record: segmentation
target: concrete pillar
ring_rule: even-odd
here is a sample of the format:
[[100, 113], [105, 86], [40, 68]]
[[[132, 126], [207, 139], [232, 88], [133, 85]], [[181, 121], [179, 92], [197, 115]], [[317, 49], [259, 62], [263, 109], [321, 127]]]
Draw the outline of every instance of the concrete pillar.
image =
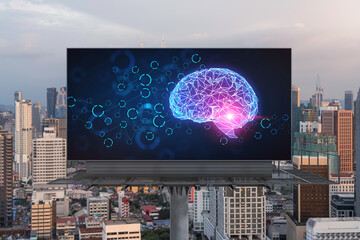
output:
[[171, 222], [170, 235], [170, 240], [185, 240], [189, 239], [189, 231], [188, 208], [188, 199], [189, 187], [175, 186], [177, 187], [169, 187], [170, 197], [170, 218]]

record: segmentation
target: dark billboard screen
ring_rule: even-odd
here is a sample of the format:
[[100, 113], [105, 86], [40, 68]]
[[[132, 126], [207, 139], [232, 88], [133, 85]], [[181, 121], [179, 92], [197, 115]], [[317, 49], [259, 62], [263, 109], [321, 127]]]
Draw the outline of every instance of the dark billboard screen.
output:
[[290, 160], [291, 146], [290, 121], [291, 103], [291, 49], [169, 49], [68, 49], [67, 56], [68, 116], [68, 160], [253, 160]]

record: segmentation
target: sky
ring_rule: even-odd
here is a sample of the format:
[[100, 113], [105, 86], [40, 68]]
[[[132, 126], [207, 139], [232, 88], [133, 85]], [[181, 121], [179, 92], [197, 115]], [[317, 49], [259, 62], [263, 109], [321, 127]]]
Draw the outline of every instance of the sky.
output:
[[301, 89], [301, 99], [309, 99], [315, 90], [317, 73], [325, 92], [325, 98], [344, 99], [344, 90], [352, 90], [357, 93], [360, 86], [360, 0], [350, 0], [345, 2], [328, 0], [311, 1], [275, 0], [253, 0], [249, 1], [233, 0], [220, 1], [216, 0], [186, 0], [178, 1], [156, 0], [134, 0], [130, 1], [110, 0], [54, 0], [50, 1], [38, 0], [1, 0], [0, 5], [0, 104], [13, 104], [13, 95], [15, 91], [23, 91], [24, 98], [46, 105], [46, 88], [66, 86], [66, 48], [89, 47], [139, 47], [141, 39], [146, 47], [160, 47], [162, 35], [164, 35], [166, 47], [192, 47], [275, 48], [292, 48], [292, 83]]

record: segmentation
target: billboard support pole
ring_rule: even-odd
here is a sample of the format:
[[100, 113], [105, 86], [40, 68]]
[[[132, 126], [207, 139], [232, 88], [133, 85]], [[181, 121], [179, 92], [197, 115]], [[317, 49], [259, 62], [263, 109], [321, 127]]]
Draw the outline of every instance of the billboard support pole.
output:
[[183, 240], [189, 238], [189, 233], [188, 210], [188, 200], [189, 187], [181, 186], [170, 186], [168, 187], [170, 194], [170, 240]]

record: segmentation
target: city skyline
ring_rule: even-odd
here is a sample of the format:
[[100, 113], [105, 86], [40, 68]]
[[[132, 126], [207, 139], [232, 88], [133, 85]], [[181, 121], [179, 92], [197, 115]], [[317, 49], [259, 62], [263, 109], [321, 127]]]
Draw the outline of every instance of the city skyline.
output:
[[[0, 8], [2, 25], [0, 29], [3, 34], [0, 38], [0, 67], [3, 86], [0, 91], [0, 104], [13, 105], [12, 94], [16, 91], [23, 91], [26, 98], [45, 105], [47, 97], [43, 94], [48, 86], [59, 88], [66, 85], [66, 48], [81, 47], [140, 47], [140, 41], [147, 47], [160, 47], [163, 33], [167, 47], [227, 47], [231, 48], [268, 47], [274, 48], [290, 46], [293, 50], [293, 84], [301, 89], [301, 99], [309, 99], [314, 92], [318, 73], [325, 92], [324, 98], [332, 98], [343, 99], [345, 90], [357, 91], [360, 73], [360, 69], [355, 64], [360, 61], [359, 31], [360, 23], [356, 10], [360, 7], [360, 2], [352, 1], [347, 4], [342, 4], [335, 1], [327, 1], [292, 3], [284, 0], [274, 3], [258, 1], [244, 3], [235, 1], [224, 4], [220, 2], [202, 2], [192, 3], [188, 2], [170, 3], [161, 0], [151, 3], [145, 1], [120, 3], [115, 1], [110, 1], [104, 4], [93, 1], [53, 1], [49, 3], [42, 1], [9, 0], [1, 3]], [[207, 12], [216, 12], [216, 16], [211, 18], [207, 16]], [[129, 9], [118, 15], [118, 9]], [[159, 5], [171, 10], [163, 11]], [[273, 9], [269, 13], [266, 9]], [[341, 80], [342, 85], [337, 84]]]

